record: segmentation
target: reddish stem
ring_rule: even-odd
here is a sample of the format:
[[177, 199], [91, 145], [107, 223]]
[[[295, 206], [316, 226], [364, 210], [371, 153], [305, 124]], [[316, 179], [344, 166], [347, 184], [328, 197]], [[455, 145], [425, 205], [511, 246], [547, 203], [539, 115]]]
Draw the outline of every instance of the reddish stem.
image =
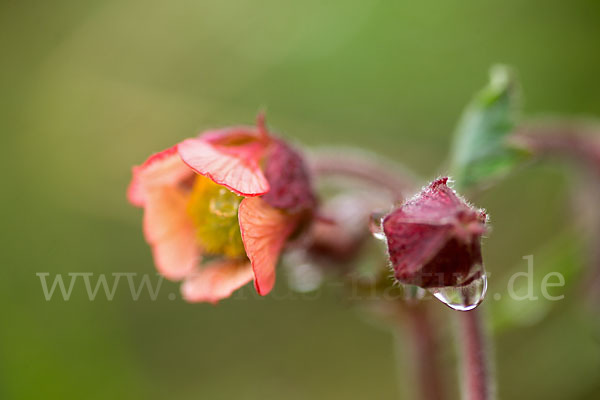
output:
[[434, 334], [435, 330], [431, 322], [430, 314], [427, 309], [425, 304], [409, 304], [404, 307], [407, 325], [406, 328], [410, 334], [414, 360], [413, 365], [419, 388], [420, 398], [424, 400], [441, 400], [446, 397], [443, 390], [442, 379], [438, 365], [438, 354], [436, 339]]
[[600, 144], [597, 131], [593, 132], [588, 126], [564, 123], [552, 126], [538, 125], [527, 125], [521, 128], [514, 134], [512, 138], [515, 142], [531, 151], [538, 156], [550, 156], [570, 158], [588, 168], [600, 178]]
[[459, 319], [462, 351], [463, 397], [466, 400], [488, 400], [492, 398], [492, 391], [490, 385], [490, 378], [488, 362], [486, 358], [486, 347], [484, 330], [482, 326], [480, 310], [473, 310], [459, 313]]
[[[552, 157], [567, 158], [582, 166], [588, 174], [585, 190], [598, 192], [596, 187], [600, 184], [600, 127], [574, 122], [565, 121], [549, 125], [527, 125], [518, 129], [512, 138], [514, 142], [526, 148], [539, 157]], [[599, 291], [600, 287], [600, 252], [597, 245], [597, 233], [600, 228], [599, 222], [600, 216], [596, 211], [596, 207], [591, 207], [592, 212], [586, 221], [591, 227], [591, 263], [593, 267], [584, 281], [586, 291], [595, 303], [600, 301]]]
[[329, 153], [327, 154], [318, 154], [312, 158], [312, 166], [313, 172], [317, 175], [341, 175], [361, 180], [371, 184], [375, 187], [380, 188], [384, 188], [390, 192], [396, 200], [401, 200], [412, 191], [415, 185], [413, 179], [409, 174], [391, 166], [374, 159], [363, 154], [357, 154]]

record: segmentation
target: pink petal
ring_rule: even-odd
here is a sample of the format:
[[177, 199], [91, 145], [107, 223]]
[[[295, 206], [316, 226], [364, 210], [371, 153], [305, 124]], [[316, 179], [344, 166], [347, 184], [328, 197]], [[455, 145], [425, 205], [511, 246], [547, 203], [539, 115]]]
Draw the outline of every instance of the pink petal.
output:
[[246, 144], [255, 141], [259, 141], [265, 138], [265, 132], [261, 131], [255, 127], [251, 126], [235, 126], [231, 127], [203, 132], [199, 137], [206, 141], [216, 145], [218, 145], [235, 148], [241, 144]]
[[260, 198], [246, 198], [240, 203], [238, 214], [243, 243], [247, 254], [251, 262], [254, 273], [255, 288], [260, 295], [266, 295], [272, 290], [275, 280], [275, 269], [279, 255], [287, 239], [296, 227], [298, 220], [271, 206]]
[[199, 269], [186, 278], [181, 288], [182, 294], [185, 300], [189, 302], [208, 302], [215, 303], [220, 300], [229, 297], [236, 290], [251, 281], [253, 277], [252, 269], [249, 262], [243, 262], [227, 260], [212, 261], [211, 263]]
[[265, 144], [253, 131], [246, 132], [235, 129], [214, 132], [210, 132], [197, 138], [188, 139], [178, 145], [179, 154], [184, 162], [196, 172], [209, 178], [215, 182], [228, 188], [239, 195], [248, 196], [255, 196], [264, 194], [269, 191], [269, 184], [258, 164], [264, 154]]
[[177, 187], [168, 186], [152, 187], [145, 192], [144, 233], [147, 242], [151, 245], [155, 263], [159, 272], [168, 279], [177, 280], [181, 279], [191, 272], [198, 263], [201, 255], [196, 240], [193, 223], [186, 210], [188, 200], [188, 196]]
[[140, 206], [144, 205], [146, 197], [146, 191], [159, 186], [168, 185], [174, 186], [193, 175], [193, 171], [182, 161], [177, 152], [177, 146], [174, 146], [151, 156], [140, 166], [133, 167], [133, 177], [127, 192], [128, 199], [133, 205]]

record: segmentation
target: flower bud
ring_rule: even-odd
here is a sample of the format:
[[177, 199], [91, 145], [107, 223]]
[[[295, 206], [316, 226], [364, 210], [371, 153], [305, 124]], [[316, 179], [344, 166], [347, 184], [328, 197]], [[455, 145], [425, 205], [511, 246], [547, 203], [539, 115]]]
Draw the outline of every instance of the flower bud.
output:
[[408, 200], [383, 218], [382, 225], [395, 277], [400, 283], [414, 285], [424, 288], [432, 288], [464, 286], [481, 277], [483, 273], [483, 266], [481, 250], [481, 237], [486, 231], [487, 216], [483, 210], [474, 208], [447, 186], [448, 178], [444, 177], [434, 181], [414, 197]]

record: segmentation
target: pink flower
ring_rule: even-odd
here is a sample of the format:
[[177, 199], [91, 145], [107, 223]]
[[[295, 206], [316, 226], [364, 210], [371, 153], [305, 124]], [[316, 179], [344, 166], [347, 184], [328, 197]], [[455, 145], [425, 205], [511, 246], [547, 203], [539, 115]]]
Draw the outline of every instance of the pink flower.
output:
[[276, 265], [281, 251], [288, 240], [309, 222], [316, 203], [304, 163], [300, 155], [282, 140], [272, 136], [266, 130], [263, 117], [259, 116], [257, 127], [233, 127], [204, 133], [151, 156], [140, 166], [133, 167], [133, 178], [128, 189], [128, 199], [134, 205], [144, 208], [143, 230], [146, 240], [150, 245], [158, 271], [168, 279], [183, 280], [182, 289], [183, 298], [191, 302], [205, 301], [214, 303], [231, 295], [234, 291], [253, 279], [258, 294], [267, 295], [274, 286]]
[[393, 211], [383, 219], [383, 230], [387, 243], [389, 256], [396, 278], [399, 282], [427, 288], [465, 285], [480, 277], [482, 272], [481, 237], [485, 232], [487, 217], [484, 211], [472, 207], [447, 186], [448, 178], [444, 177], [433, 181], [418, 194]]

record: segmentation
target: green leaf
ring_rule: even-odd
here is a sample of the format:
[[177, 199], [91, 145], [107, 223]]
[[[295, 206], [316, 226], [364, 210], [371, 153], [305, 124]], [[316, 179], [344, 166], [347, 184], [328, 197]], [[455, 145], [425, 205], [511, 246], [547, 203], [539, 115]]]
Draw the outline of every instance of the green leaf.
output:
[[504, 176], [520, 163], [528, 157], [529, 153], [510, 144], [507, 139], [516, 124], [519, 99], [518, 89], [512, 73], [506, 66], [495, 66], [491, 71], [489, 84], [476, 95], [464, 112], [456, 130], [451, 162], [451, 172], [458, 185], [463, 189], [477, 184], [488, 183]]

